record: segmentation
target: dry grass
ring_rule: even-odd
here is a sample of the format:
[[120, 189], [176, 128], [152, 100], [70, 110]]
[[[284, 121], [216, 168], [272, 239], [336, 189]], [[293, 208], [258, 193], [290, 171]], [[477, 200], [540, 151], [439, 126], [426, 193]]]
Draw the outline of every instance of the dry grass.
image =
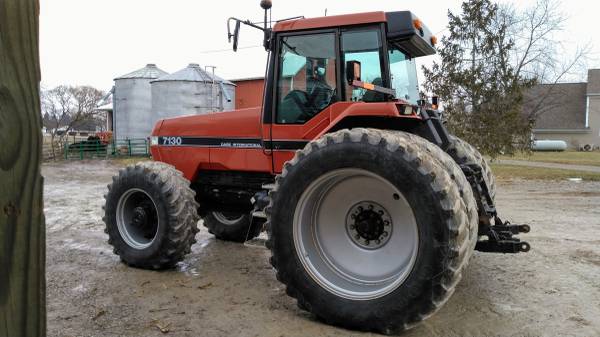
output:
[[546, 168], [530, 167], [498, 164], [492, 164], [492, 169], [497, 179], [502, 180], [509, 180], [515, 178], [546, 180], [565, 180], [571, 178], [580, 178], [586, 181], [600, 181], [600, 173], [586, 172], [571, 170], [566, 170], [550, 168]]
[[543, 152], [521, 153], [514, 156], [501, 156], [499, 159], [532, 161], [552, 163], [566, 164], [581, 165], [600, 166], [600, 152], [588, 152], [566, 151], [564, 152]]

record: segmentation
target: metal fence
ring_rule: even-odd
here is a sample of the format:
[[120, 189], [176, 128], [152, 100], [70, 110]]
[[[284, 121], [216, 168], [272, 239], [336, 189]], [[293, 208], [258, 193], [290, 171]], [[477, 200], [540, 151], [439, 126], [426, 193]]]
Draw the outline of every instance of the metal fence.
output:
[[117, 157], [150, 156], [149, 146], [150, 144], [148, 139], [142, 139], [136, 139], [112, 140], [108, 142], [104, 142], [98, 139], [91, 139], [68, 143], [67, 141], [63, 146], [64, 152], [64, 159], [79, 159], [98, 158]]

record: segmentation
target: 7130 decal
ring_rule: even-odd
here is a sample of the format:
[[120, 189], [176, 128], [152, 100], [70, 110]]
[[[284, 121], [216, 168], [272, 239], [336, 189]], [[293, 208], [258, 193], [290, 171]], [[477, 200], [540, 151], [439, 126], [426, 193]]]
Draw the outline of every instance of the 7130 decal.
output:
[[162, 145], [168, 145], [173, 146], [182, 145], [182, 138], [180, 137], [162, 137], [163, 142]]

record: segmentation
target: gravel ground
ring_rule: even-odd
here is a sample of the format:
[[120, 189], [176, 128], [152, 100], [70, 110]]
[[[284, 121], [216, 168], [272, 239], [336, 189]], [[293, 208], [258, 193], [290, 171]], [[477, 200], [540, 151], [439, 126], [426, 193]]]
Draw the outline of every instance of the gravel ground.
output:
[[527, 161], [523, 160], [511, 160], [501, 159], [496, 161], [497, 163], [507, 165], [512, 165], [530, 167], [536, 167], [556, 169], [571, 170], [587, 172], [596, 173], [600, 173], [600, 166], [583, 165], [569, 164], [551, 163], [545, 162]]
[[[286, 295], [268, 263], [269, 252], [261, 247], [217, 241], [202, 227], [192, 253], [173, 271], [154, 272], [128, 268], [113, 254], [103, 230], [101, 211], [106, 185], [120, 167], [108, 161], [86, 161], [44, 165], [47, 236], [48, 336], [366, 336], [373, 335], [344, 330], [323, 324], [297, 308], [294, 301]], [[403, 335], [410, 336], [600, 336], [600, 183], [585, 182], [513, 180], [499, 182], [498, 208], [507, 219], [531, 224], [534, 230], [525, 237], [533, 246], [529, 254], [507, 255], [476, 253], [456, 292], [443, 309], [423, 324]]]

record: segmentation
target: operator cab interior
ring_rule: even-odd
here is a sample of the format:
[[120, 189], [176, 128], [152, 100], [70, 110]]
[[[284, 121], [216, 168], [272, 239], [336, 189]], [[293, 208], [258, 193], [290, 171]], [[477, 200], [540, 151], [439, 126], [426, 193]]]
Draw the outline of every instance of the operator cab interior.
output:
[[[416, 105], [419, 98], [416, 67], [414, 60], [395, 43], [386, 43], [385, 24], [374, 24], [365, 26], [281, 34], [278, 39], [278, 47], [276, 51], [275, 90], [276, 99], [275, 114], [277, 124], [303, 124], [332, 104], [342, 101], [361, 102], [382, 102], [394, 99], [400, 99]], [[345, 75], [350, 64], [359, 63], [360, 81], [377, 87], [393, 89], [393, 95], [354, 86], [350, 80], [346, 80]]]
[[335, 34], [329, 33], [327, 34], [313, 34], [285, 37], [281, 38], [281, 49], [279, 63], [278, 97], [280, 97], [278, 104], [278, 123], [293, 124], [308, 120], [323, 109], [337, 101], [337, 95], [335, 39]]

